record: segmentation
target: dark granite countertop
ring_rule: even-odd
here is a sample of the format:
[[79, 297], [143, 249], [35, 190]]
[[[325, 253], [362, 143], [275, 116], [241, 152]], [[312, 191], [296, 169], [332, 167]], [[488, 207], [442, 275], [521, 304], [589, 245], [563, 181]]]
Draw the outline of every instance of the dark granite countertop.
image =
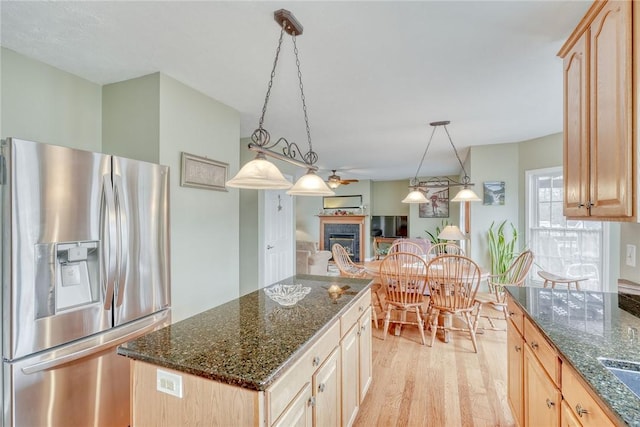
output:
[[[370, 284], [369, 280], [327, 276], [298, 275], [278, 282], [284, 284], [300, 284], [311, 289], [308, 295], [292, 307], [284, 307], [273, 301], [261, 289], [121, 345], [118, 349], [119, 354], [138, 360], [213, 380], [256, 390], [264, 390], [278, 378], [286, 368], [291, 365], [314, 340], [327, 330], [332, 320], [338, 318]], [[332, 284], [336, 284], [344, 290], [336, 301], [332, 299], [327, 290]]]
[[640, 426], [640, 399], [598, 361], [599, 357], [640, 362], [640, 338], [630, 327], [640, 331], [640, 299], [636, 296], [631, 296], [589, 291], [572, 291], [546, 288], [526, 287], [507, 287], [508, 291], [547, 337], [558, 351], [562, 358], [574, 368], [618, 417], [620, 421], [632, 426]]

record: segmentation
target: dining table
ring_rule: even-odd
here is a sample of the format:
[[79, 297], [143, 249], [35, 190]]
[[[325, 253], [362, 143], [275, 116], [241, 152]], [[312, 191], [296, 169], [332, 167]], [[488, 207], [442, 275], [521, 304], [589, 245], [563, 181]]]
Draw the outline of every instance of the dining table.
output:
[[[368, 274], [379, 280], [380, 278], [380, 267], [384, 259], [371, 260], [364, 262], [363, 267]], [[451, 313], [445, 312], [441, 312], [438, 317], [438, 325], [446, 328], [451, 327], [453, 322], [453, 317]], [[490, 273], [487, 270], [480, 267], [480, 280], [481, 282], [487, 279]], [[443, 329], [443, 334], [442, 338], [443, 342], [448, 343], [449, 341], [449, 333], [447, 329]], [[397, 323], [393, 334], [399, 337], [402, 324]], [[425, 291], [425, 303], [428, 304], [429, 290], [428, 287]], [[435, 257], [425, 259], [427, 264]], [[482, 331], [477, 331], [476, 334], [482, 334]]]

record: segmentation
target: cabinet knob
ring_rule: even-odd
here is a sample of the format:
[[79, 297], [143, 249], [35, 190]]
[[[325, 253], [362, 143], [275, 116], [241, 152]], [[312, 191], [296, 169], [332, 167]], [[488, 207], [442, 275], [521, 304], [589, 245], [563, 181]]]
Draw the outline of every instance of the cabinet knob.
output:
[[539, 346], [537, 342], [533, 341], [531, 343], [531, 348], [535, 350], [536, 348], [537, 350]]
[[516, 345], [515, 346], [515, 350], [516, 352], [520, 352], [522, 348], [520, 347], [522, 346]]
[[511, 317], [513, 317], [515, 314], [515, 312], [510, 311], [509, 313], [508, 311], [508, 316]]
[[315, 367], [319, 366], [320, 362], [320, 360], [319, 356], [315, 356], [313, 359], [312, 363], [314, 367]]
[[548, 408], [551, 408], [556, 404], [548, 398], [546, 400], [546, 404]]
[[314, 396], [311, 396], [308, 400], [307, 405], [308, 403], [308, 406], [314, 407], [316, 403], [316, 400]]
[[363, 306], [359, 306], [359, 312], [363, 312], [364, 311], [364, 307]]
[[327, 386], [323, 383], [322, 383], [320, 384], [319, 384], [318, 388], [319, 392], [324, 392], [324, 391], [326, 387]]
[[364, 332], [366, 329], [366, 325], [364, 325], [361, 327], [361, 331]]
[[582, 407], [580, 403], [578, 403], [575, 408], [578, 416], [582, 418], [583, 414], [588, 414], [588, 411], [584, 408]]
[[578, 203], [578, 208], [582, 208], [586, 206], [585, 205], [584, 203], [580, 203], [579, 205]]

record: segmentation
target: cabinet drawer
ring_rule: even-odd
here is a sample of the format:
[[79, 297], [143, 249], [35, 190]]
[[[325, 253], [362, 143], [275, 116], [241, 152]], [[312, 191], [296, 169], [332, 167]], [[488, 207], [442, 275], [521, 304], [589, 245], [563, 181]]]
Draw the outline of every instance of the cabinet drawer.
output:
[[589, 393], [579, 378], [577, 372], [566, 363], [562, 364], [562, 393], [572, 413], [580, 422], [582, 426], [587, 427], [595, 426], [602, 427], [615, 425], [596, 402], [594, 398]]
[[560, 384], [560, 361], [554, 349], [527, 317], [524, 320], [524, 335], [527, 345], [532, 351], [549, 376], [558, 387]]
[[522, 335], [524, 332], [524, 316], [523, 312], [517, 304], [513, 300], [510, 296], [507, 299], [507, 312], [511, 320], [518, 331]]
[[370, 309], [371, 303], [371, 291], [367, 290], [359, 299], [355, 301], [353, 305], [349, 308], [347, 312], [342, 315], [340, 319], [340, 323], [341, 337], [345, 335], [349, 330], [357, 321], [364, 311]]
[[313, 374], [324, 361], [339, 344], [340, 338], [340, 324], [336, 321], [325, 334], [316, 341], [292, 366], [287, 369], [286, 373], [267, 389], [266, 394], [267, 405], [269, 414], [268, 417], [270, 425], [277, 419], [306, 383], [310, 382]]

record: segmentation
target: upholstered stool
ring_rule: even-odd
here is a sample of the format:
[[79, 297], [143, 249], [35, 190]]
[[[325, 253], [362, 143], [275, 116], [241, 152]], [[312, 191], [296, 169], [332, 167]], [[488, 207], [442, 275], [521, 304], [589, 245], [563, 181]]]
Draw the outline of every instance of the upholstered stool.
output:
[[581, 290], [579, 282], [587, 280], [587, 278], [572, 278], [562, 277], [552, 273], [544, 271], [538, 271], [539, 276], [544, 279], [544, 287], [546, 288], [550, 282], [552, 289], [556, 287], [556, 284], [566, 284], [568, 289], [572, 289], [571, 288], [572, 283], [575, 286], [576, 290]]

